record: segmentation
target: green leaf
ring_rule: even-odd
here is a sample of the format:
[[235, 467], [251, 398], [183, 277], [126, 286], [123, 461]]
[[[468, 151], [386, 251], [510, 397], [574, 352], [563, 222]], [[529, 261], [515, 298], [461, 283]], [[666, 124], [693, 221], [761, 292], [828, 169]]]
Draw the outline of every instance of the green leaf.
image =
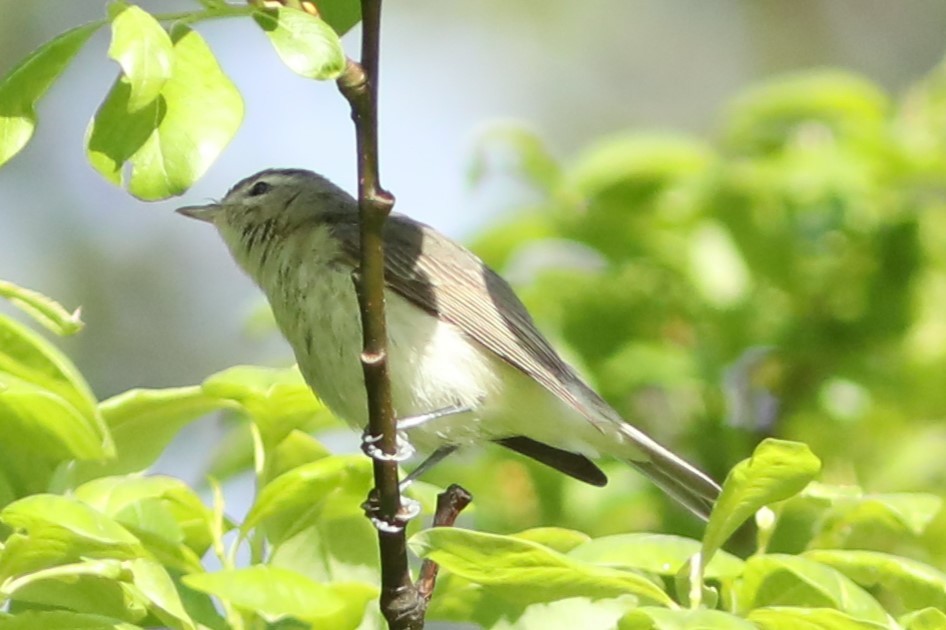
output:
[[[617, 567], [637, 569], [660, 575], [674, 575], [685, 562], [700, 550], [700, 541], [671, 535], [640, 533], [607, 536], [595, 539], [577, 547], [568, 553], [569, 557], [586, 562]], [[744, 569], [744, 562], [738, 558], [723, 551], [718, 551], [705, 569], [705, 576], [712, 578], [729, 579], [741, 575]]]
[[[212, 542], [212, 528], [213, 513], [187, 484], [176, 478], [160, 476], [139, 476], [98, 478], [75, 489], [76, 497], [106, 515], [111, 517], [140, 537], [144, 532], [159, 537], [170, 543], [187, 545], [198, 556], [204, 554]], [[142, 541], [148, 546], [153, 537]]]
[[497, 588], [502, 597], [522, 603], [547, 602], [572, 597], [608, 598], [623, 595], [635, 595], [671, 608], [676, 606], [668, 595], [652, 582], [638, 574], [579, 562], [537, 543], [512, 537], [478, 532], [456, 528], [434, 528], [415, 534], [408, 543], [418, 556], [436, 561], [443, 568], [467, 580], [483, 585]]
[[859, 619], [884, 624], [887, 619], [887, 613], [875, 599], [840, 572], [832, 568], [802, 557], [777, 554], [750, 557], [746, 562], [745, 572], [736, 587], [736, 601], [740, 610], [746, 612], [757, 608], [775, 606], [794, 606], [816, 608], [833, 608]]
[[266, 482], [302, 465], [316, 461], [332, 455], [328, 448], [312, 436], [298, 429], [294, 429], [269, 453], [265, 478]]
[[[89, 614], [98, 614], [138, 623], [148, 616], [148, 600], [131, 584], [117, 580], [122, 570], [118, 561], [92, 561], [84, 564], [103, 564], [113, 567], [114, 574], [107, 572], [100, 575], [77, 572], [73, 574], [52, 575], [47, 579], [38, 579], [23, 586], [13, 595], [16, 601], [44, 608], [63, 608]], [[69, 569], [73, 567], [58, 567], [47, 572], [53, 574], [60, 569]]]
[[704, 535], [702, 547], [702, 562], [707, 563], [732, 533], [759, 509], [769, 504], [786, 499], [800, 492], [819, 472], [821, 463], [805, 444], [772, 439], [766, 439], [757, 446], [751, 458], [742, 461], [731, 470], [724, 482], [722, 492], [714, 507]]
[[14, 533], [6, 539], [4, 548], [0, 554], [0, 583], [19, 576], [27, 576], [52, 567], [83, 562], [92, 558], [102, 558], [125, 559], [134, 557], [143, 551], [138, 547], [118, 547], [78, 536], [68, 529], [45, 524], [38, 524], [27, 533]]
[[104, 578], [111, 580], [118, 580], [122, 574], [122, 562], [113, 558], [104, 560], [89, 560], [73, 564], [61, 565], [31, 573], [16, 580], [12, 580], [5, 584], [4, 591], [8, 596], [15, 596], [18, 590], [30, 584], [51, 579], [67, 581], [71, 581], [80, 576], [92, 576]]
[[588, 535], [577, 531], [555, 527], [541, 527], [525, 530], [512, 535], [512, 537], [537, 543], [560, 553], [569, 554], [574, 549], [588, 543], [591, 539]]
[[689, 138], [674, 134], [633, 134], [610, 138], [584, 152], [571, 174], [575, 185], [585, 196], [599, 195], [617, 187], [632, 184], [639, 186], [652, 187], [703, 171], [711, 164], [713, 156], [709, 148]]
[[0, 423], [4, 428], [5, 439], [13, 440], [36, 455], [46, 459], [58, 461], [69, 459], [103, 459], [111, 454], [106, 444], [99, 426], [90, 418], [81, 414], [73, 405], [58, 394], [8, 374], [0, 373]]
[[357, 0], [319, 0], [318, 5], [319, 14], [322, 19], [334, 28], [338, 35], [343, 35], [361, 20], [361, 3]]
[[46, 340], [24, 326], [7, 317], [0, 315], [0, 374], [6, 373], [55, 393], [67, 401], [92, 422], [98, 423], [95, 398], [85, 380], [71, 361], [54, 346]]
[[873, 622], [857, 618], [834, 609], [821, 608], [769, 607], [754, 610], [749, 613], [748, 620], [762, 630], [887, 630], [891, 626], [884, 622]]
[[78, 464], [73, 471], [73, 479], [77, 482], [103, 476], [141, 471], [153, 464], [178, 432], [191, 422], [227, 405], [204, 394], [199, 386], [155, 390], [133, 389], [102, 402], [99, 406], [100, 413], [113, 438], [118, 458], [109, 462], [97, 463], [91, 462]]
[[158, 616], [165, 618], [169, 626], [183, 628], [189, 630], [195, 629], [196, 625], [185, 610], [179, 595], [170, 576], [163, 566], [152, 560], [145, 558], [137, 558], [127, 563], [127, 567], [131, 572], [134, 584], [159, 612]]
[[283, 62], [294, 72], [307, 78], [323, 80], [337, 78], [346, 67], [346, 57], [336, 32], [323, 20], [300, 10], [288, 8], [275, 8], [253, 12], [254, 19], [266, 33]]
[[248, 513], [241, 529], [246, 532], [263, 522], [279, 518], [277, 522], [270, 522], [270, 535], [275, 543], [307, 525], [320, 514], [328, 498], [340, 495], [346, 497], [350, 510], [357, 510], [361, 499], [369, 489], [371, 472], [370, 462], [360, 455], [327, 457], [291, 470], [270, 482], [260, 491], [256, 501]]
[[929, 608], [915, 611], [901, 617], [897, 620], [905, 630], [941, 630], [946, 627], [946, 613], [939, 609]]
[[271, 622], [289, 617], [312, 623], [315, 627], [336, 628], [355, 628], [360, 624], [366, 603], [377, 596], [377, 587], [358, 583], [340, 583], [324, 584], [316, 582], [301, 574], [281, 568], [259, 565], [243, 569], [228, 570], [212, 573], [187, 575], [183, 579], [184, 583], [197, 590], [220, 597], [238, 608], [256, 613]]
[[57, 302], [42, 294], [16, 285], [12, 283], [0, 280], [0, 296], [7, 299], [49, 330], [59, 335], [73, 335], [82, 329], [84, 325], [80, 318], [80, 308], [70, 313]]
[[270, 565], [297, 571], [317, 580], [327, 582], [347, 581], [377, 583], [380, 579], [380, 570], [376, 530], [363, 513], [343, 517], [312, 519], [312, 524], [273, 545], [269, 561]]
[[260, 428], [264, 442], [271, 449], [276, 448], [290, 432], [296, 429], [312, 431], [339, 424], [321, 402], [316, 398], [296, 368], [278, 369], [250, 366], [236, 366], [211, 376], [202, 383], [203, 390], [208, 396], [237, 403]]
[[6, 506], [0, 513], [0, 520], [10, 528], [29, 532], [47, 526], [51, 526], [69, 531], [74, 536], [88, 541], [121, 547], [139, 547], [138, 540], [115, 521], [76, 499], [58, 495], [40, 494], [23, 498]]
[[873, 84], [853, 74], [831, 70], [817, 72], [801, 73], [766, 82], [746, 92], [731, 104], [726, 133], [728, 143], [739, 151], [768, 151], [779, 148], [791, 139], [796, 129], [818, 122], [843, 139], [860, 139], [884, 133], [884, 122], [889, 105], [887, 97]]
[[835, 568], [862, 586], [869, 588], [879, 586], [899, 596], [905, 610], [912, 610], [928, 606], [932, 606], [946, 610], [946, 574], [930, 566], [908, 558], [880, 552], [853, 550], [814, 550], [805, 552], [804, 557]]
[[139, 630], [139, 626], [116, 619], [96, 614], [84, 614], [67, 611], [25, 611], [7, 619], [0, 618], [0, 630]]
[[[95, 116], [87, 134], [87, 154], [92, 166], [113, 183], [127, 185], [131, 193], [144, 200], [157, 200], [182, 193], [204, 174], [236, 132], [243, 118], [243, 104], [238, 91], [223, 73], [212, 53], [198, 33], [179, 23], [172, 31], [173, 59], [170, 78], [164, 83], [157, 97], [135, 111], [131, 107], [133, 96], [132, 85], [126, 76], [119, 77]], [[122, 170], [126, 163], [130, 164], [130, 174], [126, 179]]]
[[662, 608], [648, 607], [639, 607], [626, 614], [618, 623], [618, 630], [711, 630], [715, 629], [726, 630], [752, 630], [756, 627], [745, 620], [730, 613], [714, 610], [701, 609], [683, 610], [670, 610]]
[[89, 38], [105, 22], [96, 22], [74, 28], [46, 43], [27, 57], [0, 81], [0, 166], [6, 163], [26, 145], [33, 134], [36, 124], [35, 105], [57, 79]]
[[173, 59], [173, 45], [166, 31], [150, 14], [136, 6], [121, 2], [111, 6], [114, 14], [112, 21], [112, 38], [108, 52], [108, 56], [118, 62], [129, 84], [130, 92], [128, 103], [129, 112], [135, 112], [155, 100], [171, 75]]
[[854, 501], [838, 502], [825, 516], [825, 521], [821, 528], [826, 530], [833, 529], [849, 530], [859, 526], [880, 526], [893, 532], [919, 536], [923, 533], [939, 512], [943, 504], [943, 499], [933, 494], [919, 493], [903, 493], [901, 494], [866, 494], [859, 497]]

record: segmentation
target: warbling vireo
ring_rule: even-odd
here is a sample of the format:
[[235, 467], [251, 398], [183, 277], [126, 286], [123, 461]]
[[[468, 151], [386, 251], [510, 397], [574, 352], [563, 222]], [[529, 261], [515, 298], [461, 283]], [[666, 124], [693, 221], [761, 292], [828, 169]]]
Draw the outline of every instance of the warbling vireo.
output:
[[[441, 457], [460, 446], [491, 440], [590, 484], [605, 485], [607, 478], [590, 459], [609, 455], [629, 462], [680, 503], [705, 520], [719, 491], [717, 483], [622, 419], [549, 345], [510, 286], [471, 252], [430, 227], [399, 214], [391, 214], [385, 226], [385, 274], [389, 364], [394, 411], [412, 443]], [[321, 176], [302, 169], [265, 170], [237, 183], [219, 203], [181, 208], [180, 214], [214, 224], [237, 262], [266, 293], [278, 325], [294, 351], [302, 375], [321, 400], [338, 416], [359, 429], [367, 426], [367, 403], [360, 357], [362, 338], [360, 317], [353, 276], [360, 249], [358, 204], [350, 195]]]

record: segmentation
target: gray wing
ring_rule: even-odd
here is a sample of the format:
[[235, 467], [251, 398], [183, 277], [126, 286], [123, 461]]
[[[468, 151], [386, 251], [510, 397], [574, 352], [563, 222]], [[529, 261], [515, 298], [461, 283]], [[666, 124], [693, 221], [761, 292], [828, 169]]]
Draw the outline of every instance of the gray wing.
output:
[[[608, 421], [624, 422], [594, 391], [589, 388], [559, 356], [539, 331], [525, 307], [507, 283], [470, 251], [426, 225], [399, 214], [392, 214], [385, 225], [385, 280], [393, 290], [421, 308], [454, 324], [475, 340], [512, 366], [537, 380], [541, 385], [572, 406], [597, 427]], [[360, 244], [356, 216], [334, 223], [336, 236], [341, 240], [346, 255], [357, 260]]]
[[[636, 446], [632, 455], [629, 451], [624, 457], [672, 497], [703, 519], [707, 518], [720, 489], [713, 480], [625, 421], [562, 360], [538, 330], [526, 309], [507, 283], [470, 251], [429, 227], [402, 215], [391, 214], [385, 226], [385, 280], [393, 290], [420, 307], [456, 325], [472, 338], [515, 368], [532, 377], [548, 390], [570, 405], [601, 431], [616, 426]], [[349, 212], [332, 223], [349, 263], [357, 264], [360, 247], [357, 213]], [[584, 462], [565, 461], [566, 466], [556, 465], [553, 458], [505, 445], [576, 477], [593, 483], [594, 474], [583, 471]], [[586, 457], [574, 455], [591, 464]]]

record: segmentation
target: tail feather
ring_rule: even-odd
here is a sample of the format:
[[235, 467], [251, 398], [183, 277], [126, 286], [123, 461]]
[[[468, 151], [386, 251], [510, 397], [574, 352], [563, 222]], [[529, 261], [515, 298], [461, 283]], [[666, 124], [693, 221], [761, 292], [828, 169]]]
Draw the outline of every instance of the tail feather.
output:
[[626, 461], [635, 467], [672, 498], [704, 521], [708, 520], [713, 506], [721, 490], [720, 486], [708, 476], [632, 427], [626, 424], [621, 427], [627, 429], [623, 432], [630, 437], [635, 449], [637, 457], [625, 457]]

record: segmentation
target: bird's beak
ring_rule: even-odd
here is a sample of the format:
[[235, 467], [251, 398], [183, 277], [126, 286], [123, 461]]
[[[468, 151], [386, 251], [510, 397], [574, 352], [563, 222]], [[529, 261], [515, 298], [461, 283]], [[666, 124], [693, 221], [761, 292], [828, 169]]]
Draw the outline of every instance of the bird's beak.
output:
[[214, 217], [222, 209], [219, 204], [214, 203], [200, 206], [187, 206], [176, 209], [176, 212], [184, 216], [209, 223], [213, 223]]

